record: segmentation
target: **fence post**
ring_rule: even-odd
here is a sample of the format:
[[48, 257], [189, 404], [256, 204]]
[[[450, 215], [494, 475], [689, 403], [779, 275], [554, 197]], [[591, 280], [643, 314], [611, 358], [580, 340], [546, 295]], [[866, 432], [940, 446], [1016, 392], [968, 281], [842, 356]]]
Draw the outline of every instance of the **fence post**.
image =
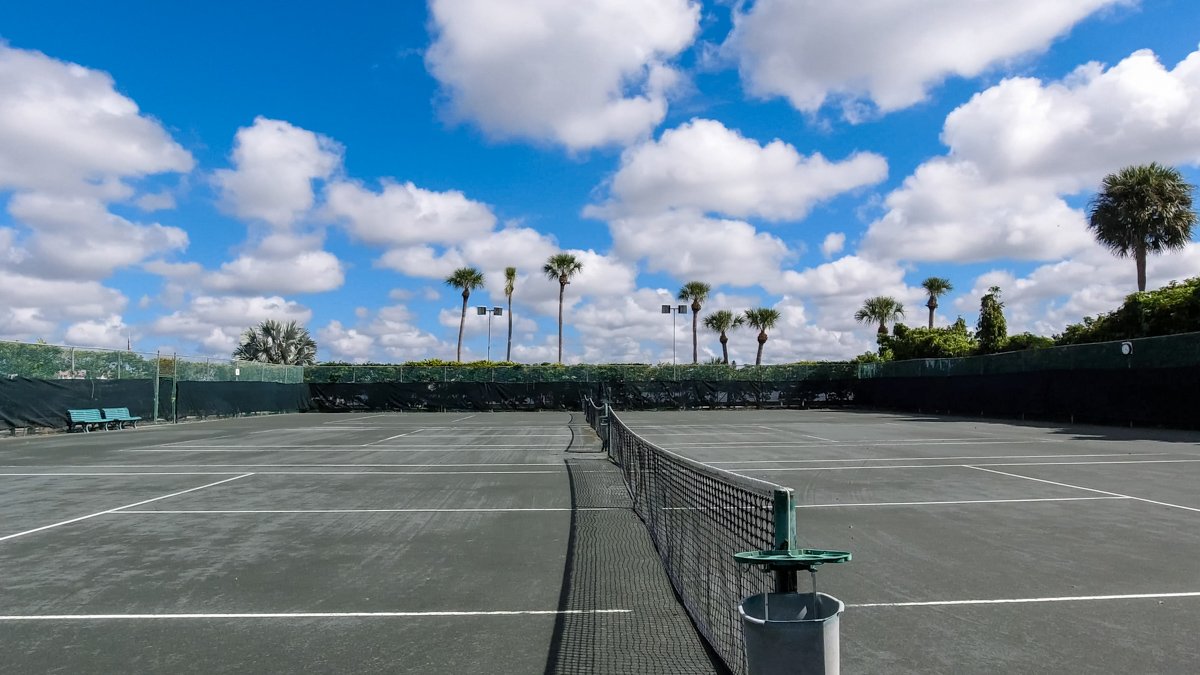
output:
[[70, 351], [70, 379], [76, 379], [75, 358], [75, 348], [71, 346]]
[[119, 380], [121, 379], [121, 371], [122, 367], [121, 352], [119, 351], [116, 353], [118, 354], [117, 373], [116, 379]]
[[153, 396], [154, 404], [153, 419], [156, 423], [159, 419], [160, 405], [160, 385], [161, 363], [161, 355], [160, 350], [156, 350], [156, 356], [155, 360], [156, 368], [156, 372], [154, 380]]
[[179, 362], [177, 353], [173, 352], [172, 356], [173, 364], [172, 391], [172, 422], [178, 424], [178, 379], [179, 371], [178, 364]]

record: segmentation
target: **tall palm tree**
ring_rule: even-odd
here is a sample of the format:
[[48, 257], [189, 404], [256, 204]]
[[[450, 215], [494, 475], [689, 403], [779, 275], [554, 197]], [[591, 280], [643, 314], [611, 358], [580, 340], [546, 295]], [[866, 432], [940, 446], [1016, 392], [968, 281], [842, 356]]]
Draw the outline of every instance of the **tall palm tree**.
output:
[[474, 267], [463, 267], [456, 270], [445, 279], [445, 283], [452, 287], [461, 289], [462, 301], [462, 308], [458, 338], [456, 360], [461, 363], [461, 353], [467, 305], [471, 290], [484, 287], [484, 274]]
[[719, 310], [705, 317], [704, 322], [705, 327], [715, 332], [719, 333], [723, 356], [722, 363], [728, 365], [729, 361], [727, 344], [729, 340], [727, 332], [737, 327], [744, 325], [746, 318], [742, 315], [734, 315], [730, 310]]
[[768, 339], [767, 330], [774, 328], [781, 316], [778, 310], [770, 308], [755, 308], [744, 311], [745, 321], [753, 328], [759, 331], [757, 338], [758, 346], [755, 365], [761, 365], [762, 355], [764, 346]]
[[703, 304], [712, 288], [708, 284], [698, 281], [690, 281], [682, 286], [678, 293], [678, 299], [682, 301], [691, 301], [693, 340], [693, 364], [698, 363], [698, 316]]
[[1089, 204], [1089, 226], [1099, 243], [1107, 247], [1119, 258], [1134, 257], [1136, 263], [1138, 291], [1146, 291], [1146, 254], [1183, 248], [1191, 238], [1191, 231], [1198, 218], [1192, 207], [1192, 186], [1186, 183], [1178, 169], [1152, 164], [1126, 167], [1104, 178], [1100, 191]]
[[890, 296], [876, 296], [866, 300], [861, 308], [855, 314], [855, 320], [865, 324], [873, 324], [878, 323], [878, 333], [886, 336], [888, 332], [887, 323], [893, 323], [904, 315], [904, 309], [902, 304]]
[[260, 323], [258, 327], [248, 328], [243, 334], [241, 343], [232, 354], [235, 359], [279, 364], [298, 365], [312, 365], [315, 361], [317, 346], [306, 329], [294, 321], [285, 324], [269, 319]]
[[507, 299], [508, 325], [508, 331], [506, 357], [506, 362], [511, 362], [512, 334], [512, 296], [515, 289], [515, 284], [517, 271], [515, 267], [505, 267], [505, 281], [504, 292]]
[[938, 298], [954, 289], [952, 284], [947, 278], [929, 277], [922, 282], [921, 287], [926, 290], [929, 295], [929, 299], [926, 305], [929, 311], [929, 321], [928, 326], [930, 330], [934, 327], [934, 315], [938, 305]]
[[562, 364], [562, 356], [563, 304], [566, 285], [570, 283], [571, 278], [581, 271], [583, 266], [582, 262], [578, 261], [575, 256], [567, 253], [560, 253], [551, 255], [543, 267], [543, 271], [549, 280], [557, 280], [560, 286], [558, 309], [558, 363]]

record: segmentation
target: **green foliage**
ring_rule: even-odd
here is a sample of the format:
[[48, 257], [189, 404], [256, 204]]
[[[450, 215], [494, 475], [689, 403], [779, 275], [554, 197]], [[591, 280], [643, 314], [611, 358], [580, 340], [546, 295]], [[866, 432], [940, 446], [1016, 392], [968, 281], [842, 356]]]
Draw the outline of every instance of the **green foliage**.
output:
[[1036, 349], [1042, 349], [1055, 346], [1055, 341], [1051, 338], [1037, 335], [1027, 332], [1007, 337], [1002, 352], [1009, 352]]
[[1080, 324], [1067, 325], [1062, 334], [1054, 336], [1057, 345], [1081, 344], [1106, 341], [1131, 339], [1200, 331], [1200, 277], [1194, 277], [1179, 283], [1174, 281], [1157, 290], [1135, 293], [1127, 296], [1123, 304], [1114, 311], [1094, 317], [1085, 317]]
[[262, 321], [257, 327], [248, 328], [243, 334], [240, 345], [234, 351], [233, 358], [248, 361], [257, 361], [275, 364], [296, 365], [312, 365], [315, 361], [317, 346], [306, 328], [293, 321], [284, 324], [272, 319]]
[[889, 357], [895, 360], [926, 358], [951, 358], [971, 355], [977, 351], [979, 345], [968, 330], [965, 321], [960, 317], [953, 325], [943, 328], [910, 328], [900, 323], [896, 324], [890, 336], [881, 334], [879, 338], [881, 358]]
[[1002, 350], [1005, 344], [1007, 336], [1007, 326], [1003, 311], [1004, 304], [1000, 300], [1000, 289], [996, 287], [991, 287], [986, 295], [981, 298], [981, 307], [975, 336], [979, 343], [979, 352], [983, 354], [995, 353]]
[[887, 324], [896, 322], [906, 314], [902, 303], [889, 296], [875, 296], [865, 300], [862, 307], [854, 314], [855, 321], [870, 325], [878, 325], [878, 334], [887, 334]]

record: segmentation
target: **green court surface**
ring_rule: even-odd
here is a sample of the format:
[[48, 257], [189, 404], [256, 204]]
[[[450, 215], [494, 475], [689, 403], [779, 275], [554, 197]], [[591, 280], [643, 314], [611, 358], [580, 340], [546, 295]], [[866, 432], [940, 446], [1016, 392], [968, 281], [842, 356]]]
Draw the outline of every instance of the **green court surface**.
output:
[[[0, 643], [10, 672], [720, 673], [679, 604], [616, 470], [578, 412], [313, 414], [254, 417], [85, 434], [0, 439]], [[850, 550], [855, 560], [820, 572], [821, 590], [843, 599], [842, 666], [845, 673], [1189, 672], [1200, 659], [1200, 490], [1200, 434], [1089, 427], [1062, 427], [849, 411], [781, 410], [620, 413], [632, 430], [661, 446], [713, 466], [795, 489], [802, 546]]]

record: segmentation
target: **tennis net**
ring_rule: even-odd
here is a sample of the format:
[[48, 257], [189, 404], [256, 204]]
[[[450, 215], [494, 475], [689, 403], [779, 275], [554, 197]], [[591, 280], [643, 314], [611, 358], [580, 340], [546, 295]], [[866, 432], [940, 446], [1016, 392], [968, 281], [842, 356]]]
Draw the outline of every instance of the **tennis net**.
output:
[[663, 449], [632, 431], [614, 412], [607, 410], [610, 457], [619, 465], [639, 517], [644, 521], [668, 575], [685, 608], [701, 634], [733, 673], [741, 674], [747, 672], [738, 607], [742, 599], [759, 593], [776, 591], [774, 576], [740, 568], [732, 557], [736, 552], [794, 547], [794, 497], [790, 489], [712, 467]]

